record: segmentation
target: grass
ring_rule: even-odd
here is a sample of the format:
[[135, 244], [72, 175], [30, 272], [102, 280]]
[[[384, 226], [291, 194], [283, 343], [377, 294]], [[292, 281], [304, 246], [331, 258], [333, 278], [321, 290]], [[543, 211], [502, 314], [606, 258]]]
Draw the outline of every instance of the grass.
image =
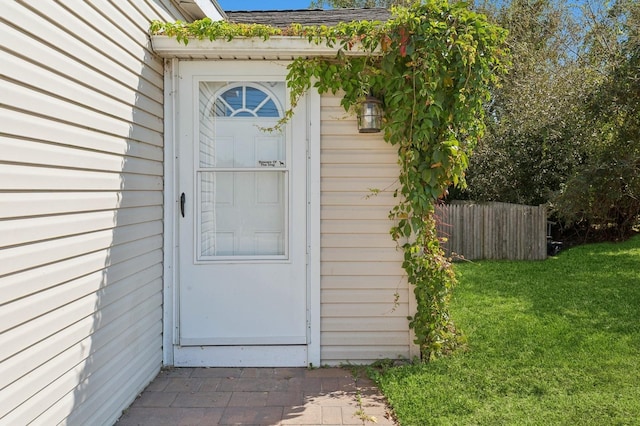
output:
[[640, 425], [640, 235], [624, 243], [587, 245], [573, 248], [543, 262], [482, 261], [456, 265], [460, 283], [455, 292], [451, 313], [458, 327], [464, 331], [468, 341], [468, 349], [432, 363], [388, 368], [374, 373], [375, 378], [392, 406], [402, 426], [421, 425]]

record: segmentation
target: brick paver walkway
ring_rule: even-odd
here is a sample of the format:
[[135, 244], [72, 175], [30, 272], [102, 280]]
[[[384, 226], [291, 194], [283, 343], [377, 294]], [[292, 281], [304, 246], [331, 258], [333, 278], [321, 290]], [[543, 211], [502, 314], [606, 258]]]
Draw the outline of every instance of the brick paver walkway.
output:
[[311, 369], [297, 368], [177, 368], [161, 372], [117, 422], [117, 426], [150, 425], [304, 425], [396, 425], [391, 419], [383, 396], [368, 378], [355, 376], [348, 369], [332, 368]]

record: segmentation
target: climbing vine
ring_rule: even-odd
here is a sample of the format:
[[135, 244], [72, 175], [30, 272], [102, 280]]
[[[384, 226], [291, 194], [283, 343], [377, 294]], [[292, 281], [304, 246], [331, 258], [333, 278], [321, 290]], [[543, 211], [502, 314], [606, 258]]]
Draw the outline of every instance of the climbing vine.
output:
[[[262, 25], [247, 25], [203, 19], [190, 24], [152, 22], [151, 33], [172, 36], [186, 44], [191, 39], [232, 39], [238, 37], [298, 36], [308, 39], [309, 43], [322, 43], [339, 48], [336, 57], [298, 58], [289, 65], [287, 80], [293, 108], [305, 93], [313, 87], [321, 93], [343, 93], [342, 106], [347, 110], [355, 108], [367, 94], [371, 93], [383, 100], [384, 116], [383, 130], [385, 141], [397, 147], [400, 168], [399, 186], [394, 195], [398, 200], [389, 215], [394, 224], [390, 231], [392, 237], [404, 250], [403, 267], [413, 288], [418, 310], [409, 320], [424, 360], [430, 360], [448, 353], [456, 347], [460, 336], [449, 315], [449, 303], [456, 279], [450, 260], [444, 255], [436, 230], [435, 204], [446, 195], [450, 185], [463, 186], [468, 157], [484, 130], [484, 105], [489, 99], [489, 89], [499, 73], [504, 72], [508, 53], [505, 46], [506, 31], [487, 22], [484, 16], [471, 11], [466, 3], [443, 0], [425, 0], [407, 8], [393, 8], [391, 19], [385, 22], [356, 21], [331, 27], [308, 27], [293, 25], [284, 30]], [[357, 49], [360, 55], [344, 54]], [[293, 113], [289, 110], [284, 121]]]

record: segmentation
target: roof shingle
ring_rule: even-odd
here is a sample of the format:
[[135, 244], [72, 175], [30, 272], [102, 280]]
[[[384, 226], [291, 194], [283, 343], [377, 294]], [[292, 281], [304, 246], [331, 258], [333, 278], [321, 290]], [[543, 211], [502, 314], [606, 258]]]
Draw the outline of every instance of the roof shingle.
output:
[[254, 24], [260, 24], [267, 25], [279, 28], [285, 28], [294, 23], [306, 26], [317, 26], [321, 25], [330, 26], [334, 26], [341, 22], [362, 21], [360, 20], [375, 21], [387, 21], [391, 15], [388, 9], [380, 8], [346, 8], [342, 9], [323, 10], [319, 9], [287, 10], [251, 11], [225, 11], [228, 20], [235, 23]]

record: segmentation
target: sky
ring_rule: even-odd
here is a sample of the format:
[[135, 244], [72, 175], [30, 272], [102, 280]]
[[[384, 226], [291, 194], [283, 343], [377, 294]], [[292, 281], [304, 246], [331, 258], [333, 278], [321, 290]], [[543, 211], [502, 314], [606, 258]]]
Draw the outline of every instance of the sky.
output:
[[244, 10], [278, 10], [301, 9], [307, 9], [309, 6], [312, 0], [216, 0], [223, 10], [233, 11]]

